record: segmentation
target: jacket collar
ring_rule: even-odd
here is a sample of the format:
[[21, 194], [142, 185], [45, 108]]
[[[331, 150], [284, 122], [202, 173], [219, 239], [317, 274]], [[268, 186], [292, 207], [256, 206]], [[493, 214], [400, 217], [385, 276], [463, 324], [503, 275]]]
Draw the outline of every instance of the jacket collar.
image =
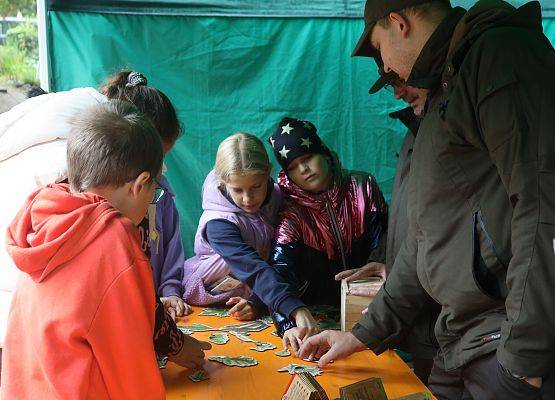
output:
[[389, 118], [397, 119], [415, 136], [416, 136], [420, 123], [420, 118], [414, 114], [412, 107], [406, 107], [406, 108], [395, 111], [389, 114]]
[[453, 32], [457, 24], [465, 13], [464, 8], [456, 7], [443, 20], [432, 34], [424, 46], [417, 59], [414, 65], [407, 81], [407, 85], [414, 87], [433, 90], [437, 88], [440, 82], [448, 52]]

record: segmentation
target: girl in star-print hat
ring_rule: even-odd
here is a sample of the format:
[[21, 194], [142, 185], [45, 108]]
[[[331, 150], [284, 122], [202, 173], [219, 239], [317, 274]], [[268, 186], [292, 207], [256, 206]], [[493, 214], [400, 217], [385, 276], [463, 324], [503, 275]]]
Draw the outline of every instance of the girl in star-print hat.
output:
[[[318, 135], [316, 127], [311, 122], [285, 117], [279, 123], [274, 133], [269, 139], [276, 159], [283, 169], [279, 174], [278, 183], [284, 200], [279, 217], [273, 254], [270, 258], [272, 264], [290, 283], [294, 291], [306, 305], [325, 305], [340, 307], [340, 281], [336, 280], [336, 276], [347, 269], [363, 268], [383, 278], [375, 287], [376, 293], [385, 277], [384, 254], [387, 217], [387, 206], [376, 181], [373, 176], [365, 172], [347, 170], [343, 168], [336, 154], [330, 151]], [[285, 310], [281, 307], [278, 311], [274, 310], [273, 317], [285, 345], [291, 345], [295, 351], [304, 337], [317, 331], [317, 324], [308, 308]]]

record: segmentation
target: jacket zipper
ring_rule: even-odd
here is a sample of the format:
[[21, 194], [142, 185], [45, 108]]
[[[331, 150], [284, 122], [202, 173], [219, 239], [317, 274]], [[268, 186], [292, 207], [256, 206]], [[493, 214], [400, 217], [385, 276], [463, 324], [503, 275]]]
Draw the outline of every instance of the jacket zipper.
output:
[[340, 253], [344, 270], [348, 269], [346, 265], [346, 260], [343, 243], [339, 228], [336, 217], [330, 202], [327, 198], [326, 200], [326, 208], [330, 217], [330, 220], [332, 227], [334, 233], [338, 242], [339, 246]]

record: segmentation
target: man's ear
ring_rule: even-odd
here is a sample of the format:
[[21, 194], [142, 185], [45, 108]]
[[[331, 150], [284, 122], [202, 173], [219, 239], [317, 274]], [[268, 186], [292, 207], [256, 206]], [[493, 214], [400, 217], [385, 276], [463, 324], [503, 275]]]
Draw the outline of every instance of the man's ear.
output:
[[136, 179], [130, 182], [131, 184], [129, 191], [130, 189], [130, 194], [134, 197], [138, 197], [142, 191], [146, 186], [150, 185], [150, 178], [151, 176], [149, 172], [143, 171], [142, 173], [138, 175]]
[[411, 29], [410, 22], [407, 18], [402, 15], [398, 13], [393, 12], [389, 14], [389, 17], [394, 28], [396, 30], [401, 33], [402, 37], [405, 38], [407, 37]]

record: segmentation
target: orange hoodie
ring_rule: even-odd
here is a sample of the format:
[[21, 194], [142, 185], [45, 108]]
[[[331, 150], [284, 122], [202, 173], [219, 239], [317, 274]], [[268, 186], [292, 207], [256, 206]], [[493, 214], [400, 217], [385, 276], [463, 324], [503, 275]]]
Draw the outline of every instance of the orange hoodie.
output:
[[139, 247], [138, 231], [131, 221], [124, 217], [103, 198], [89, 193], [72, 194], [67, 185], [50, 185], [31, 195], [8, 229], [7, 236], [7, 249], [16, 264], [23, 272], [14, 295], [10, 313], [2, 363], [1, 399], [164, 399], [165, 395], [153, 348], [154, 311], [155, 301], [151, 270], [146, 257]]

